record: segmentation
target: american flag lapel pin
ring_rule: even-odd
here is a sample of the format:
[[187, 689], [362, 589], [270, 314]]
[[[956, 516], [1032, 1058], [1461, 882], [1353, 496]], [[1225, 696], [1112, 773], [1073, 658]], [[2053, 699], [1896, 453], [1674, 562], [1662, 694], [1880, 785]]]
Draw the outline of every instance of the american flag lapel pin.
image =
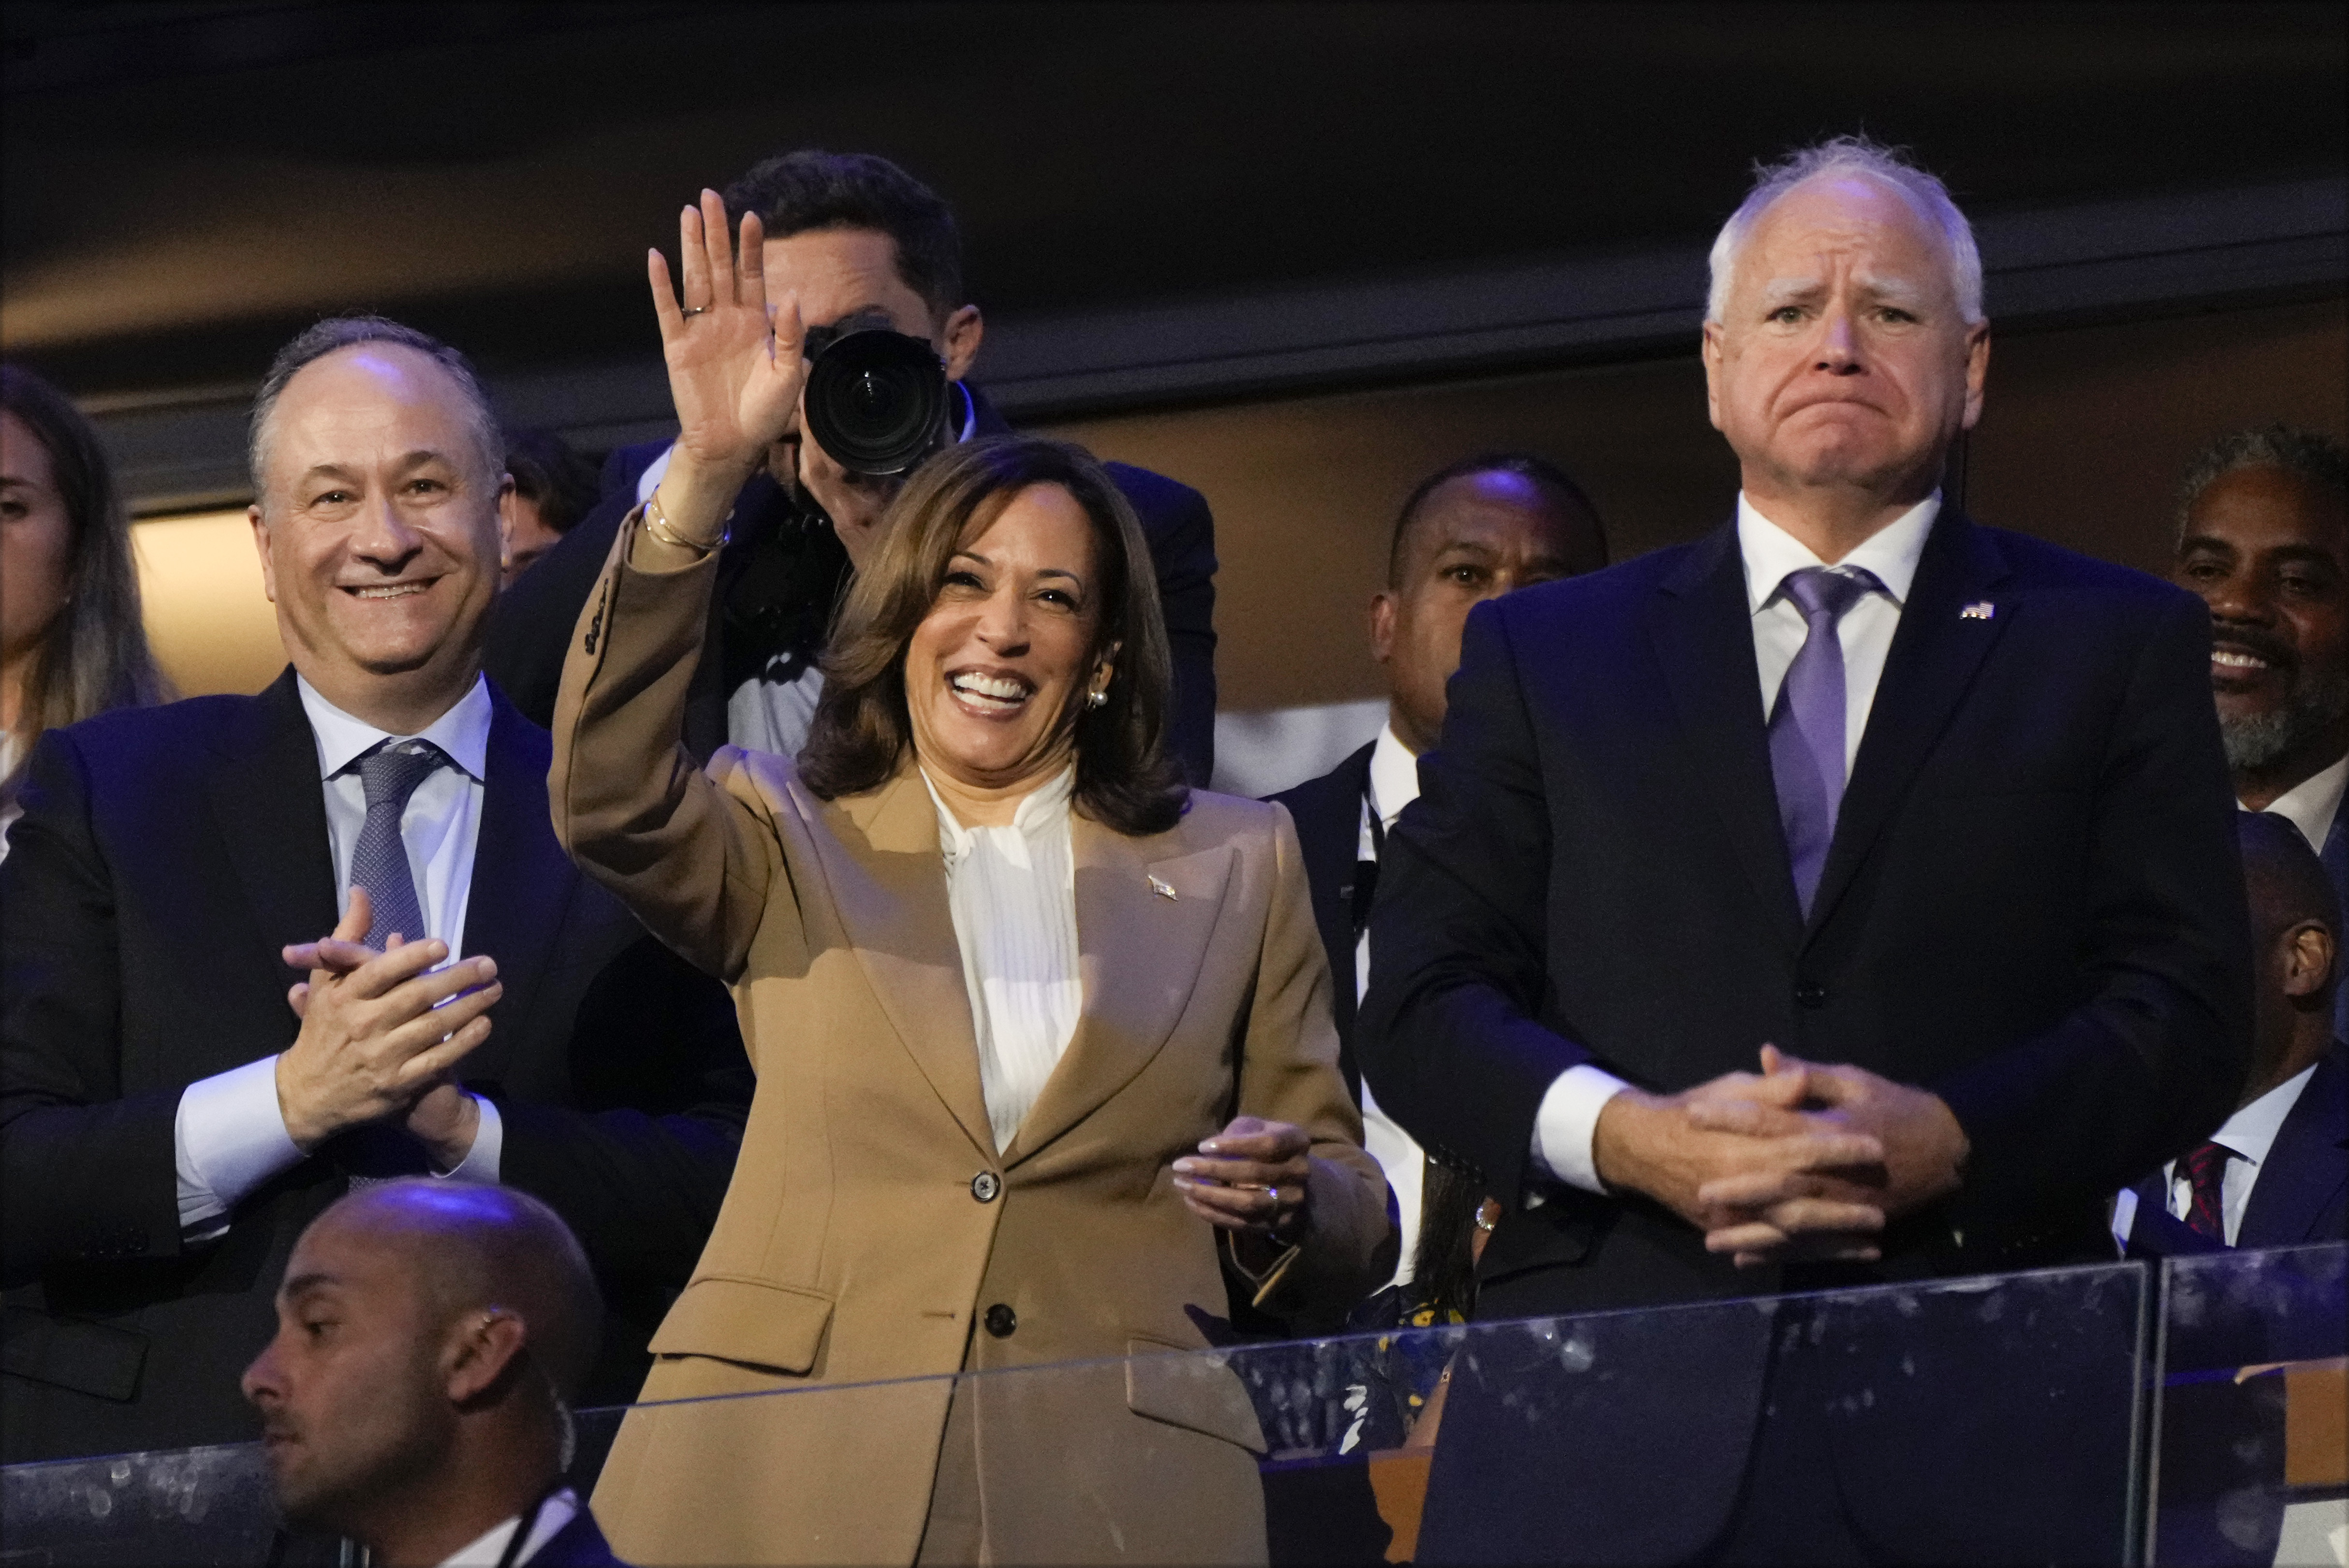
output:
[[1996, 612], [1994, 603], [1988, 601], [1981, 601], [1964, 606], [1961, 611], [1961, 618], [1971, 620], [1987, 621], [1992, 619]]
[[1160, 897], [1172, 901], [1176, 900], [1177, 896], [1175, 890], [1167, 882], [1154, 873], [1147, 876], [1148, 884], [1153, 893]]

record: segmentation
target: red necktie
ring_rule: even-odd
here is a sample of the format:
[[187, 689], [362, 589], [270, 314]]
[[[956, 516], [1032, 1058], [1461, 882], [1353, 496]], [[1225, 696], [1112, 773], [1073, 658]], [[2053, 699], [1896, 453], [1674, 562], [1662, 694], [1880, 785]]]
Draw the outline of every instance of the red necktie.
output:
[[2223, 1244], [2225, 1241], [2223, 1183], [2229, 1160], [2239, 1157], [2234, 1150], [2216, 1142], [2205, 1142], [2184, 1155], [2178, 1161], [2178, 1170], [2187, 1177], [2190, 1187], [2190, 1207], [2184, 1222], [2189, 1228]]

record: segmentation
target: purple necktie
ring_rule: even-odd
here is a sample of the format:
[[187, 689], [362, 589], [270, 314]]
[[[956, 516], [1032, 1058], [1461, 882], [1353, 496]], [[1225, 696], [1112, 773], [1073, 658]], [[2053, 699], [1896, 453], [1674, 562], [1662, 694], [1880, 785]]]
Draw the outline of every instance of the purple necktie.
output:
[[1786, 673], [1769, 720], [1768, 742], [1780, 816], [1803, 916], [1807, 921], [1832, 838], [1847, 777], [1847, 685], [1837, 623], [1841, 615], [1868, 593], [1882, 586], [1876, 577], [1863, 569], [1818, 567], [1795, 571], [1784, 580], [1781, 590], [1805, 616], [1809, 632]]
[[2189, 1228], [2215, 1241], [2225, 1243], [2223, 1181], [2229, 1161], [2241, 1157], [2227, 1146], [2208, 1140], [2180, 1158], [2176, 1169], [2189, 1181], [2190, 1201], [2185, 1222]]

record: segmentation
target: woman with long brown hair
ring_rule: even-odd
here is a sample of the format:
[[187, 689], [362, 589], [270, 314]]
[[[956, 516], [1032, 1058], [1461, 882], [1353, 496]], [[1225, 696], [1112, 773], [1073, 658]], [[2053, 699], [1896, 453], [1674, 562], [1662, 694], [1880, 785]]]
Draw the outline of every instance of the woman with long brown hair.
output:
[[[1243, 1562], [1265, 1555], [1257, 1420], [1236, 1377], [1169, 1351], [1204, 1349], [1239, 1298], [1305, 1322], [1337, 1322], [1392, 1254], [1385, 1191], [1339, 1069], [1329, 985], [1293, 829], [1281, 808], [1183, 789], [1167, 753], [1168, 655], [1147, 552], [1131, 510], [1094, 461], [1075, 447], [1013, 437], [966, 443], [930, 459], [900, 494], [834, 627], [819, 713], [799, 760], [723, 748], [701, 772], [678, 744], [732, 495], [795, 414], [802, 368], [797, 304], [764, 306], [759, 219], [744, 216], [738, 266], [717, 197], [685, 213], [683, 309], [657, 255], [653, 284], [682, 433], [658, 490], [623, 528], [573, 643], [556, 714], [552, 796], [557, 831], [575, 858], [678, 952], [734, 986], [759, 1083], [733, 1182], [698, 1270], [652, 1343], [657, 1365], [615, 1445], [595, 1502], [619, 1553], [639, 1563]], [[793, 1389], [806, 1398], [708, 1398]]]
[[0, 365], [0, 856], [5, 853], [5, 830], [15, 819], [16, 774], [40, 733], [115, 707], [168, 701], [170, 689], [156, 667], [145, 636], [127, 518], [106, 454], [89, 423], [57, 389], [20, 366]]

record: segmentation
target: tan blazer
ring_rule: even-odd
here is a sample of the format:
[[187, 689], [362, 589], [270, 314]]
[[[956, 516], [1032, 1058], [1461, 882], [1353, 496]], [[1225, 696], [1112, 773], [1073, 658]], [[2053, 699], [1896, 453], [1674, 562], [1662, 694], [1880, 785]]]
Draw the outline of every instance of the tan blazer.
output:
[[[732, 985], [759, 1081], [734, 1181], [696, 1273], [656, 1336], [647, 1402], [797, 1388], [792, 1397], [639, 1409], [624, 1423], [594, 1502], [617, 1553], [643, 1563], [913, 1562], [934, 1495], [976, 1510], [993, 1561], [1247, 1561], [1264, 1553], [1252, 1408], [1231, 1375], [1158, 1352], [1203, 1347], [1202, 1324], [1229, 1311], [1216, 1233], [1180, 1202], [1169, 1164], [1242, 1112], [1295, 1123], [1312, 1134], [1311, 1230], [1271, 1306], [1336, 1311], [1372, 1286], [1391, 1243], [1385, 1189], [1339, 1072], [1327, 975], [1291, 824], [1280, 808], [1200, 792], [1172, 831], [1130, 840], [1077, 813], [1071, 822], [1083, 1008], [1071, 1042], [1010, 1148], [999, 1152], [989, 1130], [932, 799], [911, 765], [874, 792], [825, 802], [808, 792], [787, 759], [725, 748], [700, 772], [677, 744], [687, 686], [702, 642], [715, 561], [664, 574], [627, 567], [632, 519], [585, 612], [563, 676], [550, 788], [556, 830], [574, 856], [682, 954]], [[943, 1461], [950, 1374], [1092, 1359], [1085, 1369], [967, 1380]]]

